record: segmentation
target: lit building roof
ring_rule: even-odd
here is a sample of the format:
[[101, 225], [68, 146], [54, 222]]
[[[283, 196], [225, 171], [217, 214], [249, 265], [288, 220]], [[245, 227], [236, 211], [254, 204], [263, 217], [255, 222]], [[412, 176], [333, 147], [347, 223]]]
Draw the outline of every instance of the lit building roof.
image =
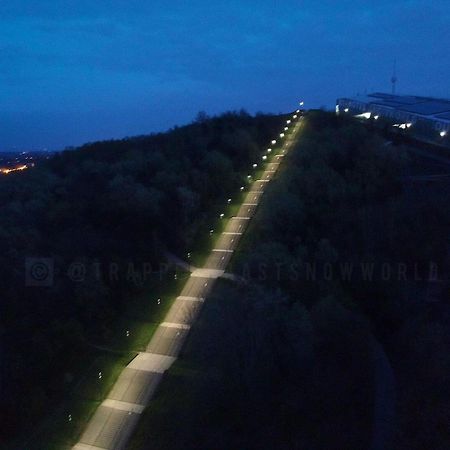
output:
[[409, 113], [432, 118], [431, 117], [441, 120], [450, 120], [450, 100], [427, 97], [411, 96], [405, 96], [381, 93], [374, 93], [368, 95], [351, 98], [351, 100], [364, 103], [390, 108]]

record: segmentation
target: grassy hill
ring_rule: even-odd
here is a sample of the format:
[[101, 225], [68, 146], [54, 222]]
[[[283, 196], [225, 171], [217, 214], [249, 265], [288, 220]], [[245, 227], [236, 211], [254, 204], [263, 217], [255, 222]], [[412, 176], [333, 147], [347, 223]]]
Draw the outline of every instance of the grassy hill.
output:
[[[366, 449], [377, 438], [389, 449], [446, 449], [450, 442], [448, 427], [450, 397], [446, 386], [450, 361], [445, 350], [450, 338], [448, 292], [448, 269], [450, 214], [447, 206], [450, 193], [448, 181], [412, 181], [420, 174], [436, 173], [436, 163], [416, 157], [407, 147], [391, 145], [358, 122], [323, 112], [310, 112], [296, 148], [290, 154], [278, 179], [272, 183], [233, 261], [233, 272], [248, 279], [242, 286], [223, 281], [214, 292], [190, 338], [182, 359], [173, 367], [144, 416], [131, 448], [135, 450], [188, 449]], [[430, 274], [430, 264], [438, 266], [440, 283]], [[380, 349], [387, 357], [380, 370]], [[391, 392], [391, 400], [382, 392]], [[381, 437], [381, 427], [388, 432]]]
[[[83, 426], [74, 419], [89, 411], [107, 389], [121, 365], [145, 344], [176, 289], [173, 271], [165, 266], [164, 252], [168, 250], [181, 256], [196, 249], [194, 245], [203, 236], [208, 236], [227, 200], [239, 196], [239, 186], [246, 182], [247, 171], [262, 148], [282, 123], [283, 117], [260, 115], [253, 117], [242, 111], [211, 118], [202, 115], [192, 124], [159, 134], [88, 144], [80, 148], [57, 154], [34, 169], [0, 178], [0, 272], [1, 392], [2, 401], [0, 441], [10, 450], [25, 435], [28, 439], [25, 447], [30, 448], [46, 440], [48, 431], [68, 423], [64, 433], [69, 437]], [[34, 426], [47, 417], [42, 429]]]

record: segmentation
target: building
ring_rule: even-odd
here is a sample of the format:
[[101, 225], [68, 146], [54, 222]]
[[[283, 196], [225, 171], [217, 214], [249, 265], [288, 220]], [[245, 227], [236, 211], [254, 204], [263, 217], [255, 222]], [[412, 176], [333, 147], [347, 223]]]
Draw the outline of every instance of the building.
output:
[[374, 118], [375, 120], [384, 119], [392, 123], [393, 126], [415, 130], [417, 135], [425, 136], [432, 139], [440, 139], [445, 138], [446, 141], [450, 135], [450, 100], [439, 99], [427, 97], [392, 95], [394, 94], [376, 93], [364, 96], [359, 96], [352, 98], [338, 98], [336, 108], [337, 113], [348, 113], [354, 115], [360, 116], [367, 119]]

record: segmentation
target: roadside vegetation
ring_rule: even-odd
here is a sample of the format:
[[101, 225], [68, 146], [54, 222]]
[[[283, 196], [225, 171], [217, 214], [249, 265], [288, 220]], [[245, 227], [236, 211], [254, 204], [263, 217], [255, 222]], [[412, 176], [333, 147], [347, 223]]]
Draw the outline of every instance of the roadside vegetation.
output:
[[[283, 117], [260, 115], [253, 117], [242, 111], [211, 118], [202, 113], [191, 125], [154, 135], [88, 144], [78, 149], [63, 152], [25, 173], [13, 174], [0, 180], [0, 293], [0, 353], [2, 358], [0, 383], [2, 399], [0, 441], [4, 449], [20, 448], [23, 437], [27, 436], [26, 448], [62, 448], [61, 436], [68, 446], [124, 364], [145, 345], [162, 313], [169, 305], [184, 275], [166, 265], [165, 252], [169, 251], [182, 257], [196, 250], [195, 242], [202, 242], [199, 254], [209, 246], [199, 238], [208, 236], [229, 198], [238, 199], [249, 168], [283, 121]], [[56, 441], [48, 435], [56, 429], [62, 430]]]
[[[277, 180], [272, 183], [233, 260], [231, 271], [247, 279], [242, 285], [220, 281], [190, 336], [182, 358], [173, 366], [142, 420], [131, 446], [132, 450], [189, 449], [367, 449], [380, 435], [376, 406], [388, 423], [383, 439], [385, 448], [406, 450], [430, 448], [444, 450], [450, 446], [449, 419], [450, 393], [447, 386], [450, 362], [447, 350], [450, 343], [448, 270], [450, 217], [448, 180], [422, 182], [418, 174], [435, 174], [437, 169], [399, 145], [387, 145], [381, 137], [352, 119], [317, 111], [308, 114], [296, 149], [290, 153]], [[376, 348], [381, 348], [390, 365], [393, 380], [375, 368]], [[383, 398], [379, 390], [389, 392], [392, 398]]]

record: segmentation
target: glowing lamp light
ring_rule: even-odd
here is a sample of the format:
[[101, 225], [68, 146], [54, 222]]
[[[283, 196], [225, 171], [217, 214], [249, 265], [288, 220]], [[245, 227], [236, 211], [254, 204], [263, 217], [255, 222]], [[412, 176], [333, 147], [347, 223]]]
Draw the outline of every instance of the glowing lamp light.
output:
[[374, 118], [376, 120], [380, 119], [379, 118], [379, 115], [375, 115]]
[[254, 165], [253, 163], [253, 168], [256, 168], [257, 166], [256, 162]]
[[284, 132], [283, 134], [282, 132], [280, 135], [281, 138], [284, 138], [285, 136]]
[[346, 112], [349, 112], [349, 108], [345, 108], [344, 111], [344, 112], [348, 113]]
[[366, 112], [361, 114], [355, 115], [356, 118], [360, 118], [369, 119], [371, 118], [371, 114], [370, 112]]
[[269, 153], [273, 152], [271, 151], [273, 150], [269, 148], [267, 151]]
[[298, 116], [297, 115], [293, 115], [293, 119], [297, 119]]
[[267, 156], [265, 154], [262, 158], [263, 160], [267, 160]]
[[221, 213], [220, 216], [221, 220], [224, 216], [224, 213]]
[[286, 127], [284, 129], [285, 131], [289, 131], [287, 130], [290, 128]]
[[447, 132], [445, 131], [441, 131], [440, 133], [440, 137], [445, 137], [447, 134]]
[[287, 120], [286, 124], [287, 122], [288, 126], [291, 122], [291, 120]]
[[277, 141], [276, 140], [272, 140], [271, 142], [274, 146], [275, 145]]

